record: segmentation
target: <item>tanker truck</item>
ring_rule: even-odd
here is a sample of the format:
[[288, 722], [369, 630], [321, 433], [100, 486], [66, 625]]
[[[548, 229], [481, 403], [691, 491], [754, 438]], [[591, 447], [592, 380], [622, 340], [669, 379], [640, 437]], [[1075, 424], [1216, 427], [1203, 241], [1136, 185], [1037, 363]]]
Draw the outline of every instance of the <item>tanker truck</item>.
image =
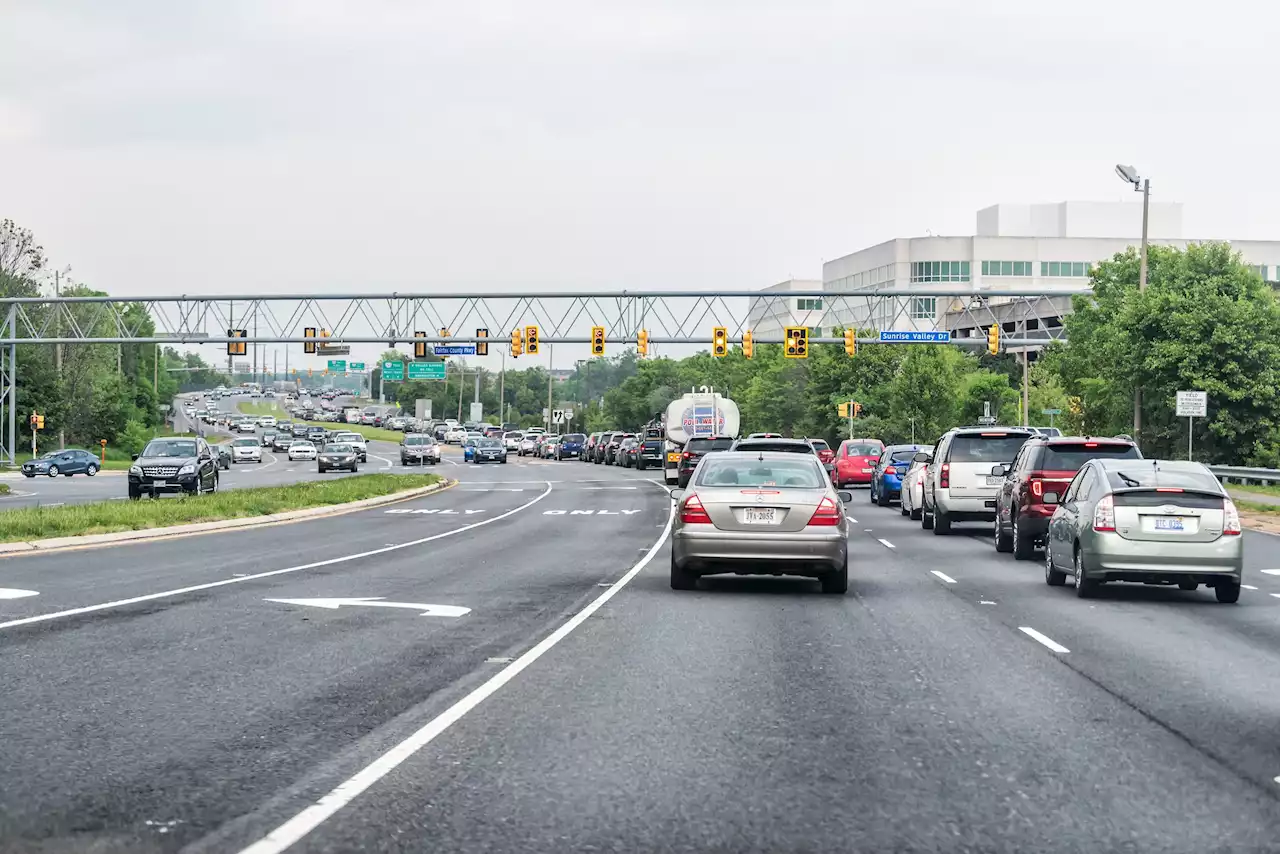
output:
[[664, 470], [665, 482], [669, 485], [677, 484], [681, 457], [685, 444], [692, 438], [721, 437], [737, 438], [740, 427], [739, 409], [734, 401], [721, 395], [709, 387], [703, 386], [683, 395], [669, 404], [662, 419], [664, 434]]

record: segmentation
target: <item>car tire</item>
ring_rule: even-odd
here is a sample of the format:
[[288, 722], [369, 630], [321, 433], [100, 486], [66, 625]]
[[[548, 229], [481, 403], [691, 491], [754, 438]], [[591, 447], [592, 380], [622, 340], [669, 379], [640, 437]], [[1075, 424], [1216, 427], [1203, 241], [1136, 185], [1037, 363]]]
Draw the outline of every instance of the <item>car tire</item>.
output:
[[55, 465], [50, 465], [48, 472], [48, 477], [52, 478], [56, 477], [59, 473], [58, 467]]
[[1241, 584], [1237, 582], [1230, 582], [1220, 581], [1215, 588], [1215, 594], [1218, 602], [1225, 604], [1233, 604], [1237, 602], [1240, 596]]
[[876, 503], [876, 495], [875, 490], [874, 481], [870, 481], [868, 487], [869, 491], [868, 493], [869, 497], [869, 501], [872, 505]]
[[939, 509], [935, 509], [932, 530], [935, 535], [946, 535], [950, 533], [951, 529], [951, 520], [946, 514]]
[[1084, 573], [1082, 556], [1078, 547], [1074, 553], [1075, 581], [1076, 597], [1082, 599], [1093, 598], [1096, 594], [1100, 585], [1098, 581], [1087, 578]]
[[846, 554], [844, 565], [839, 570], [825, 574], [820, 579], [822, 593], [827, 594], [842, 595], [847, 592], [848, 584], [848, 559]]
[[98, 470], [98, 465], [90, 464], [86, 470], [86, 476], [92, 477], [96, 475]]
[[679, 567], [672, 555], [670, 566], [670, 585], [673, 590], [695, 590], [697, 587], [698, 575], [688, 571]]
[[1023, 535], [1019, 521], [1019, 517], [1016, 513], [1013, 517], [1012, 550], [1015, 560], [1031, 560], [1034, 555], [1034, 540]]
[[134, 501], [138, 501], [142, 498], [142, 494], [140, 490], [129, 489], [128, 494], [129, 500]]
[[910, 515], [910, 511], [905, 505], [900, 502], [900, 515], [906, 517]]
[[997, 507], [997, 511], [993, 526], [993, 538], [995, 550], [999, 553], [1010, 553], [1013, 549], [1013, 539], [1011, 534], [1006, 534], [1000, 519], [999, 509]]
[[1198, 582], [1183, 580], [1178, 583], [1178, 588], [1183, 591], [1188, 591], [1188, 592], [1197, 590], [1199, 586]]
[[358, 470], [358, 466], [357, 465], [353, 463], [351, 467], [351, 471], [354, 475]]
[[890, 504], [890, 499], [886, 491], [880, 490], [877, 492], [876, 501], [877, 505], [881, 507], [888, 507]]
[[926, 509], [922, 509], [920, 518], [922, 530], [932, 530], [934, 526], [934, 521], [933, 514]]
[[1046, 543], [1044, 571], [1045, 583], [1049, 586], [1064, 586], [1066, 578], [1066, 573], [1056, 569], [1053, 565], [1050, 547]]

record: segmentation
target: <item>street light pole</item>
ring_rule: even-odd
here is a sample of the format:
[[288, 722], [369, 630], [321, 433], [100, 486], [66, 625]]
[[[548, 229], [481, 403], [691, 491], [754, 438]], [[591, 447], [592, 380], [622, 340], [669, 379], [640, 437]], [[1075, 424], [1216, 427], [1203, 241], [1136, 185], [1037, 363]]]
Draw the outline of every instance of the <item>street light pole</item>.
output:
[[[1116, 165], [1116, 172], [1121, 179], [1134, 186], [1135, 191], [1143, 193], [1142, 227], [1140, 249], [1140, 261], [1139, 288], [1140, 292], [1145, 291], [1148, 277], [1148, 239], [1150, 182], [1148, 178], [1141, 178], [1132, 166]], [[1140, 433], [1142, 424], [1142, 391], [1139, 385], [1134, 386], [1133, 430], [1134, 441], [1141, 443]]]

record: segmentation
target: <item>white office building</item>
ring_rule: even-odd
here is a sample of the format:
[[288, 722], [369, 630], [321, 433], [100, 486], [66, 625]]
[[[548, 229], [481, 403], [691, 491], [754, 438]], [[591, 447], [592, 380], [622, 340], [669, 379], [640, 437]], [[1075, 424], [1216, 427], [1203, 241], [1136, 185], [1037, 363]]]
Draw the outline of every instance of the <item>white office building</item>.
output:
[[[808, 327], [812, 330], [819, 330], [832, 325], [824, 320], [826, 316], [826, 300], [822, 298], [802, 297], [787, 299], [773, 297], [766, 299], [750, 299], [747, 328], [759, 339], [779, 339], [783, 337], [785, 327]], [[763, 289], [765, 293], [776, 294], [790, 292], [816, 292], [824, 289], [823, 281], [791, 279]]]
[[[1000, 204], [978, 211], [974, 236], [928, 236], [890, 240], [824, 263], [821, 289], [844, 298], [794, 300], [789, 319], [798, 322], [781, 324], [761, 313], [757, 337], [780, 334], [782, 325], [873, 328], [878, 330], [951, 329], [956, 336], [977, 335], [976, 312], [964, 310], [981, 305], [988, 320], [993, 311], [1007, 333], [1036, 335], [1039, 321], [1026, 319], [1025, 304], [1016, 310], [1000, 292], [1070, 290], [1087, 286], [1090, 266], [1140, 242], [1142, 207], [1138, 201], [1130, 203], [1079, 202], [1027, 205]], [[1180, 247], [1201, 240], [1183, 238], [1181, 203], [1150, 203], [1149, 242]], [[1229, 241], [1269, 281], [1280, 281], [1280, 241]], [[962, 299], [928, 296], [873, 300], [846, 298], [850, 294], [887, 288], [954, 288], [973, 292]], [[1069, 297], [1051, 297], [1035, 310], [1039, 319], [1069, 310]], [[816, 283], [792, 280], [765, 290], [811, 290]], [[1001, 316], [1000, 305], [1009, 307], [1009, 317]], [[1059, 324], [1050, 316], [1049, 326]]]

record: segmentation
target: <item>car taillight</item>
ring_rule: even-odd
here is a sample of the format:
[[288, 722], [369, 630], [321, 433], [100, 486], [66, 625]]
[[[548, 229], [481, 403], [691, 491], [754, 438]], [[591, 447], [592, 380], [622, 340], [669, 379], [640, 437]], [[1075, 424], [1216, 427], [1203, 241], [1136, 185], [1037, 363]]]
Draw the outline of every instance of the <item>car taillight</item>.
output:
[[949, 463], [945, 463], [941, 466], [939, 478], [939, 486], [942, 488], [949, 488]]
[[1114, 503], [1112, 497], [1108, 495], [1103, 497], [1095, 507], [1093, 522], [1093, 530], [1099, 532], [1112, 532], [1116, 530], [1115, 524]]
[[840, 511], [836, 504], [828, 497], [824, 497], [821, 501], [808, 522], [807, 526], [835, 526], [839, 524], [840, 518]]
[[686, 451], [682, 455], [682, 459], [686, 460], [691, 459], [692, 455], [691, 453]]
[[1242, 528], [1240, 518], [1237, 509], [1231, 500], [1224, 498], [1224, 522], [1223, 535], [1242, 535]]
[[712, 521], [697, 496], [695, 495], [687, 498], [681, 507], [680, 519], [682, 523], [707, 524], [711, 524]]
[[1038, 479], [1032, 479], [1029, 483], [1032, 496], [1038, 499], [1042, 498], [1044, 490], [1042, 481]]

